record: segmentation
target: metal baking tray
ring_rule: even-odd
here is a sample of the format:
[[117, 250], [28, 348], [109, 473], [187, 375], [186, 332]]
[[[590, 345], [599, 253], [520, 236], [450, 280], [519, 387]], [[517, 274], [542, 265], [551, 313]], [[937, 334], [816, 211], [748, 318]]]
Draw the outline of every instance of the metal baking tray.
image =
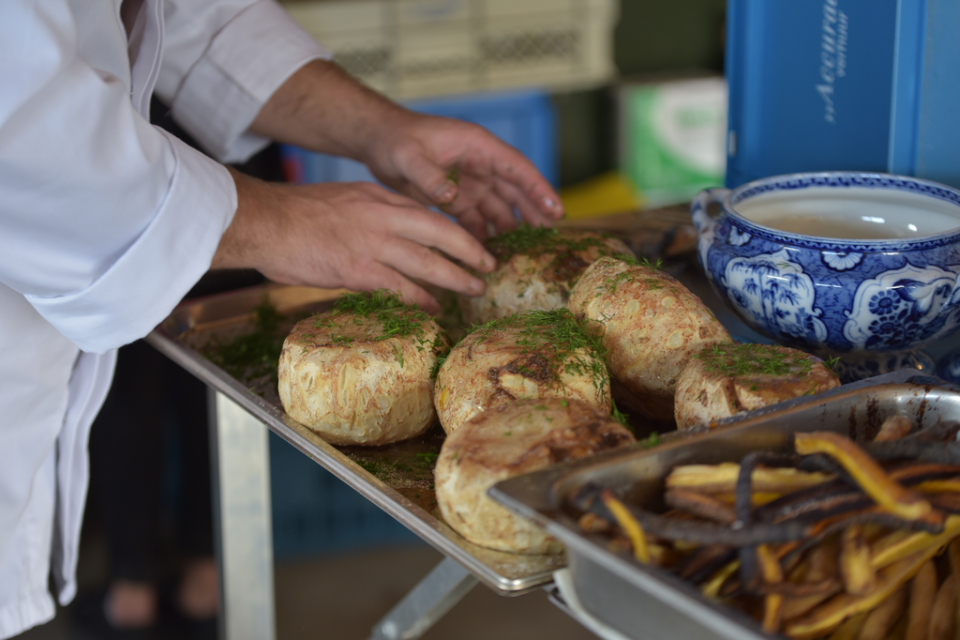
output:
[[566, 565], [563, 555], [535, 556], [511, 554], [482, 548], [467, 541], [444, 523], [435, 508], [431, 455], [438, 452], [444, 435], [438, 424], [420, 438], [384, 447], [334, 447], [284, 413], [273, 381], [268, 377], [245, 379], [229, 374], [205, 356], [205, 347], [212, 341], [225, 341], [249, 331], [254, 310], [266, 300], [285, 318], [281, 327], [289, 331], [296, 318], [324, 310], [344, 292], [295, 286], [265, 285], [183, 303], [147, 337], [148, 342], [210, 386], [229, 397], [274, 432], [404, 525], [440, 552], [460, 563], [482, 582], [502, 595], [520, 595], [552, 581], [553, 571]]
[[735, 462], [753, 450], [792, 452], [792, 432], [829, 430], [860, 438], [872, 438], [886, 418], [900, 412], [913, 418], [913, 430], [928, 428], [942, 421], [960, 420], [960, 387], [917, 372], [905, 370], [842, 386], [819, 395], [789, 401], [722, 422], [716, 429], [671, 434], [659, 447], [647, 450], [635, 446], [584, 460], [572, 462], [500, 482], [491, 489], [492, 497], [518, 513], [535, 520], [565, 544], [576, 596], [588, 612], [630, 638], [642, 640], [683, 638], [687, 640], [768, 640], [757, 622], [738, 611], [709, 601], [693, 586], [662, 569], [641, 564], [629, 557], [608, 551], [604, 538], [584, 534], [562, 507], [566, 496], [589, 481], [610, 488], [632, 502], [653, 507], [662, 501], [664, 478], [672, 467], [680, 464]]

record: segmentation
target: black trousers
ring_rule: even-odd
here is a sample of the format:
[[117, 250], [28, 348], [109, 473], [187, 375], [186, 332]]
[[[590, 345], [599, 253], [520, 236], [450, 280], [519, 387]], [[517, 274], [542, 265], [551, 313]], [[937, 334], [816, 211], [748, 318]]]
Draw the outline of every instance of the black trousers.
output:
[[170, 564], [178, 559], [213, 555], [209, 438], [207, 426], [207, 393], [205, 385], [145, 342], [139, 341], [120, 349], [114, 381], [104, 406], [92, 428], [90, 440], [92, 491], [108, 548], [108, 578], [156, 582], [174, 570]]

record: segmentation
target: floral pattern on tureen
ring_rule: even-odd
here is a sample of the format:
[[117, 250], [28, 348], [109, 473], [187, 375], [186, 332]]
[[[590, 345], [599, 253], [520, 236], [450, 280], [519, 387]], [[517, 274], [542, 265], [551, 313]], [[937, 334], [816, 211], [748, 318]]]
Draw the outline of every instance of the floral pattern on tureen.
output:
[[887, 271], [861, 283], [856, 292], [851, 310], [846, 313], [848, 317], [843, 329], [844, 336], [856, 348], [882, 351], [905, 348], [929, 338], [944, 329], [956, 326], [960, 317], [960, 307], [949, 313], [943, 314], [944, 306], [956, 306], [960, 298], [960, 289], [957, 284], [960, 265], [951, 266], [949, 271], [933, 266], [919, 268], [908, 263], [901, 268]]
[[823, 311], [814, 307], [815, 292], [812, 279], [805, 274], [801, 265], [790, 260], [789, 252], [784, 249], [771, 254], [734, 258], [726, 264], [723, 280], [723, 284], [733, 305], [756, 326], [765, 328], [769, 335], [789, 337], [812, 343], [822, 342], [827, 337], [827, 327], [819, 318]]
[[847, 252], [821, 251], [821, 255], [824, 263], [829, 267], [837, 271], [845, 271], [855, 267], [863, 260], [863, 254], [856, 252]]

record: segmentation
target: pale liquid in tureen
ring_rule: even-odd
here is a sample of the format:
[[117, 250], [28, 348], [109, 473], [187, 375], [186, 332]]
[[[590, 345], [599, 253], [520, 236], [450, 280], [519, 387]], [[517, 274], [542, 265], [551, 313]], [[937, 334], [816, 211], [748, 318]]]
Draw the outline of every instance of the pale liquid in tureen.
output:
[[855, 220], [832, 219], [814, 215], [804, 216], [789, 214], [779, 214], [773, 213], [770, 217], [763, 220], [754, 220], [764, 225], [778, 230], [798, 234], [843, 239], [865, 239], [874, 240], [891, 239], [918, 236], [916, 232], [888, 227], [887, 225]]
[[735, 210], [746, 218], [766, 227], [795, 234], [827, 238], [873, 240], [918, 238], [943, 233], [960, 228], [960, 205], [914, 193], [882, 189], [854, 188], [810, 188], [800, 190], [766, 193], [748, 199], [734, 205]]

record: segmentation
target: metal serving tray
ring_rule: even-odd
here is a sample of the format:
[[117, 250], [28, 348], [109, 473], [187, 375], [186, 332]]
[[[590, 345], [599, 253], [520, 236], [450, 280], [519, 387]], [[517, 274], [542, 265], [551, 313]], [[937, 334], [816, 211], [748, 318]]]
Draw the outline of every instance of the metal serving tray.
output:
[[928, 428], [945, 420], [960, 420], [960, 387], [914, 371], [900, 371], [840, 387], [822, 394], [778, 404], [737, 419], [727, 419], [714, 430], [671, 434], [661, 446], [647, 450], [635, 447], [561, 465], [497, 483], [491, 490], [491, 496], [511, 509], [538, 522], [565, 544], [576, 595], [588, 612], [630, 638], [641, 640], [661, 639], [708, 640], [768, 640], [757, 622], [736, 610], [708, 601], [696, 588], [664, 570], [640, 564], [630, 557], [609, 552], [603, 539], [582, 533], [575, 520], [562, 509], [565, 496], [589, 481], [611, 489], [632, 502], [656, 509], [661, 503], [665, 477], [671, 468], [680, 464], [735, 462], [753, 450], [792, 451], [792, 432], [829, 430], [861, 438], [872, 438], [886, 418], [899, 412], [914, 418], [914, 430]]
[[566, 564], [563, 556], [526, 556], [488, 550], [466, 541], [443, 522], [434, 506], [432, 483], [432, 460], [416, 455], [437, 453], [443, 434], [437, 424], [424, 437], [385, 447], [334, 447], [284, 413], [274, 384], [268, 379], [237, 379], [204, 356], [204, 347], [212, 340], [228, 340], [249, 330], [254, 309], [266, 300], [289, 321], [288, 331], [296, 316], [322, 311], [343, 292], [302, 287], [266, 285], [187, 302], [177, 308], [147, 339], [154, 346], [210, 386], [227, 396], [285, 440], [385, 511], [442, 553], [458, 562], [484, 583], [502, 595], [520, 595], [552, 581], [552, 572]]

